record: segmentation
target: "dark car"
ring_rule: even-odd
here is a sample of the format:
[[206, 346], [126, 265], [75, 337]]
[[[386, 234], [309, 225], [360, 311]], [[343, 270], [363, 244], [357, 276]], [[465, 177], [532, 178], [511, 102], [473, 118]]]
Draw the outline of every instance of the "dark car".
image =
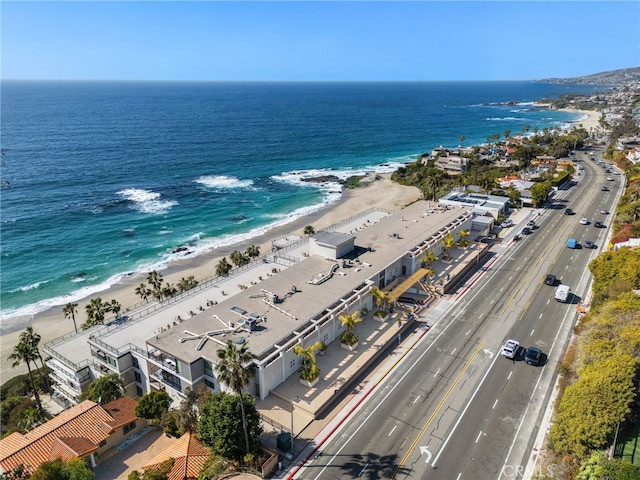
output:
[[552, 274], [547, 274], [544, 281], [544, 284], [552, 286], [554, 286], [556, 282], [556, 276]]
[[584, 247], [588, 249], [592, 249], [595, 248], [595, 245], [593, 241], [589, 240], [585, 240], [584, 245]]
[[542, 356], [542, 352], [536, 347], [529, 347], [526, 351], [524, 359], [527, 364], [532, 365], [538, 365]]
[[602, 222], [600, 221], [594, 221], [594, 227], [599, 228], [603, 228], [604, 226]]
[[527, 227], [524, 227], [521, 233], [524, 235], [529, 235], [531, 233], [531, 229]]
[[601, 189], [601, 191], [609, 191], [609, 188], [605, 186], [602, 186]]
[[566, 208], [564, 212], [565, 215], [573, 215], [573, 212], [571, 208]]

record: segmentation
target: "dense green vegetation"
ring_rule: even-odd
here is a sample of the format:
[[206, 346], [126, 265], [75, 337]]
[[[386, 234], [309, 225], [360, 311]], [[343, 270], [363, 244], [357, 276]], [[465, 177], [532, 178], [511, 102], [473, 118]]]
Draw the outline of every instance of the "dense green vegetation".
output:
[[[504, 141], [499, 141], [500, 135], [496, 134], [488, 138], [489, 146], [475, 147], [469, 152], [464, 152], [460, 155], [470, 160], [470, 169], [458, 175], [450, 175], [435, 167], [435, 159], [428, 159], [428, 154], [424, 154], [414, 162], [398, 169], [391, 176], [392, 180], [403, 185], [418, 187], [423, 193], [424, 198], [435, 200], [455, 187], [473, 185], [480, 186], [484, 191], [517, 198], [518, 196], [508, 191], [501, 191], [496, 182], [496, 178], [512, 175], [517, 175], [523, 170], [528, 168], [537, 156], [546, 155], [560, 158], [568, 156], [571, 151], [584, 146], [588, 133], [584, 128], [576, 128], [567, 133], [557, 130], [545, 129], [541, 132], [534, 128], [533, 135], [518, 141], [511, 136], [509, 131], [504, 131]], [[539, 178], [540, 187], [536, 186], [538, 201], [543, 201], [552, 187], [564, 182], [574, 172], [568, 171], [557, 177]], [[509, 155], [511, 162], [501, 164], [497, 161], [507, 148], [512, 149]], [[520, 133], [525, 134], [529, 129], [528, 124]]]

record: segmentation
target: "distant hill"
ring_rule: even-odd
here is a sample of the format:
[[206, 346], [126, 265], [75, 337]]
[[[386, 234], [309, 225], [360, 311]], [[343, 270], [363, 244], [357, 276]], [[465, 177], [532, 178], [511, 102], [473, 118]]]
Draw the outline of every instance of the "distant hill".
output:
[[635, 67], [633, 68], [622, 69], [611, 71], [603, 72], [585, 76], [569, 78], [553, 78], [536, 80], [536, 82], [541, 83], [566, 84], [582, 84], [605, 85], [623, 85], [633, 83], [640, 83], [640, 67]]

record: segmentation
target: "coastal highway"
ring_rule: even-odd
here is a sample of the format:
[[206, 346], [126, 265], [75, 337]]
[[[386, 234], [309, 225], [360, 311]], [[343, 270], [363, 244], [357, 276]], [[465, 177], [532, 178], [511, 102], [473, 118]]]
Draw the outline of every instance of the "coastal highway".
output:
[[[540, 227], [517, 243], [510, 239], [521, 227], [514, 227], [503, 243], [492, 247], [495, 256], [470, 287], [426, 313], [426, 321], [434, 326], [376, 390], [298, 473], [295, 478], [314, 479], [346, 478], [451, 479], [515, 478], [524, 468], [533, 449], [535, 436], [555, 378], [555, 371], [575, 320], [576, 308], [590, 281], [587, 264], [599, 250], [580, 249], [572, 250], [565, 247], [566, 238], [589, 239], [602, 247], [607, 229], [579, 225], [578, 218], [601, 219], [600, 210], [611, 210], [622, 178], [617, 176], [610, 192], [601, 192], [600, 187], [607, 182], [604, 170], [579, 153], [585, 168], [576, 185], [555, 195], [551, 203], [535, 221]], [[544, 352], [542, 364], [535, 368], [522, 361], [523, 351], [512, 361], [499, 356], [500, 347], [506, 338], [515, 338], [525, 347], [536, 344]], [[574, 291], [569, 303], [558, 303], [553, 299], [554, 288], [541, 283], [547, 273], [553, 273]], [[562, 215], [566, 207], [572, 208], [577, 215]]]

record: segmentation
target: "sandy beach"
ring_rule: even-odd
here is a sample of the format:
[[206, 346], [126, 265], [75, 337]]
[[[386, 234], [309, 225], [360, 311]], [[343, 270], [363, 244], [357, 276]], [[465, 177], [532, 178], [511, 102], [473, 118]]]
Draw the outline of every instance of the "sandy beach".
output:
[[[305, 226], [312, 225], [317, 231], [351, 217], [360, 212], [374, 207], [396, 211], [420, 199], [422, 195], [418, 188], [402, 186], [390, 180], [390, 174], [376, 176], [372, 174], [361, 181], [363, 187], [344, 190], [341, 200], [337, 203], [268, 232], [245, 242], [218, 248], [206, 254], [174, 262], [166, 269], [160, 272], [166, 281], [175, 284], [183, 277], [194, 276], [196, 280], [203, 280], [214, 276], [216, 264], [223, 257], [227, 257], [235, 250], [243, 251], [250, 245], [259, 246], [261, 254], [268, 253], [271, 249], [271, 240], [285, 234], [293, 233], [302, 235]], [[26, 366], [21, 365], [13, 369], [7, 358], [17, 343], [20, 333], [30, 324], [41, 337], [41, 345], [74, 330], [72, 320], [64, 317], [62, 310], [63, 306], [57, 306], [30, 318], [12, 319], [2, 322], [0, 329], [0, 383], [18, 374], [26, 373]], [[105, 302], [115, 299], [122, 305], [123, 310], [141, 300], [135, 294], [135, 288], [141, 283], [145, 283], [145, 276], [127, 277], [126, 282], [113, 286], [99, 295]], [[85, 307], [93, 296], [78, 302], [76, 321], [79, 327], [86, 320]]]
[[[319, 211], [298, 219], [293, 222], [271, 230], [264, 234], [248, 241], [218, 248], [206, 254], [177, 261], [161, 272], [165, 280], [173, 284], [177, 283], [181, 278], [191, 276], [200, 281], [214, 276], [216, 264], [223, 257], [227, 257], [235, 250], [243, 251], [251, 245], [259, 246], [261, 254], [271, 252], [271, 240], [290, 233], [302, 235], [305, 225], [312, 225], [317, 231], [339, 222], [367, 209], [374, 207], [395, 211], [418, 200], [422, 195], [418, 188], [402, 186], [391, 181], [390, 174], [376, 175], [372, 174], [362, 180], [360, 188], [344, 190], [340, 201]], [[7, 358], [17, 343], [19, 335], [30, 324], [40, 336], [42, 345], [73, 330], [73, 321], [64, 317], [61, 305], [31, 317], [4, 320], [0, 325], [0, 383], [13, 376], [27, 371], [24, 365], [13, 368]], [[123, 306], [123, 311], [141, 300], [135, 294], [135, 288], [146, 281], [145, 275], [136, 275], [128, 278], [120, 284], [114, 285], [99, 295], [104, 301], [116, 300]], [[583, 114], [587, 117], [575, 123], [588, 130], [599, 125], [600, 112], [565, 109], [565, 111]], [[78, 302], [76, 321], [79, 327], [86, 320], [85, 307], [93, 296]]]

